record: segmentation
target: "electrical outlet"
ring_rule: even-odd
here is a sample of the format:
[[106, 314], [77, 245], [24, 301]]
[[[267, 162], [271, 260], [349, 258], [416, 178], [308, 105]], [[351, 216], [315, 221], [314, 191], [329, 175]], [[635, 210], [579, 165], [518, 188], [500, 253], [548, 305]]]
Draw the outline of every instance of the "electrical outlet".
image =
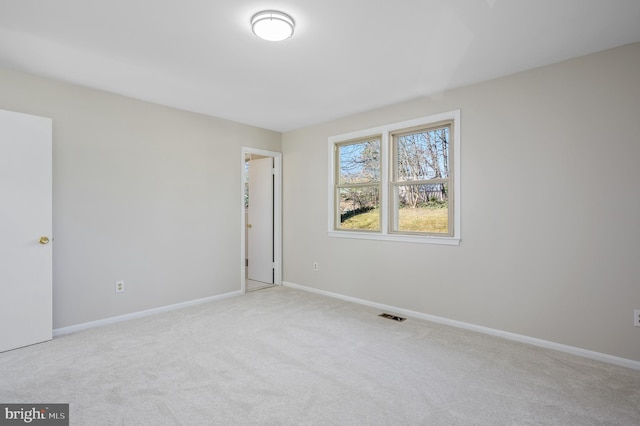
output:
[[116, 293], [120, 293], [124, 292], [125, 288], [123, 279], [115, 282], [115, 289]]
[[319, 266], [318, 262], [313, 262], [313, 269], [314, 271], [318, 271], [319, 270]]
[[639, 327], [640, 327], [640, 309], [636, 310], [634, 310], [634, 326]]

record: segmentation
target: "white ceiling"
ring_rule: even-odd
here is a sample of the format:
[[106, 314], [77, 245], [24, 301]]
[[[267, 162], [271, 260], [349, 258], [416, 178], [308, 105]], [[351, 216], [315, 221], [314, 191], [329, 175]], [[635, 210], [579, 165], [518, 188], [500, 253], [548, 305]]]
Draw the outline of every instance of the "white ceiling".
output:
[[[640, 40], [640, 0], [211, 0], [0, 0], [0, 67], [19, 70], [166, 105], [279, 131], [286, 131], [362, 111], [521, 71]], [[294, 37], [281, 43], [266, 42], [254, 36], [248, 24], [251, 16], [262, 9], [279, 9], [293, 16], [297, 24]]]

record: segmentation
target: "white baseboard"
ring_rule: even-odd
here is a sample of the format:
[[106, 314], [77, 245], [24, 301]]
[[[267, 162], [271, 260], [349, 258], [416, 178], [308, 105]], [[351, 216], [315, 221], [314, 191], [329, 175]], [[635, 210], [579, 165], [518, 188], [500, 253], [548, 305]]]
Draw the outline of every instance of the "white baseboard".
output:
[[636, 370], [640, 370], [640, 362], [575, 347], [495, 329], [422, 313], [392, 306], [369, 301], [301, 285], [289, 282], [283, 281], [283, 285], [289, 287], [323, 295], [371, 307], [392, 313], [416, 318], [437, 323], [477, 332], [535, 346], [567, 353], [594, 360], [629, 368]]
[[224, 299], [244, 294], [242, 290], [189, 301], [161, 307], [151, 309], [132, 313], [103, 319], [66, 327], [54, 329], [53, 334], [54, 337], [79, 331], [102, 326], [139, 318], [184, 308], [205, 303]]

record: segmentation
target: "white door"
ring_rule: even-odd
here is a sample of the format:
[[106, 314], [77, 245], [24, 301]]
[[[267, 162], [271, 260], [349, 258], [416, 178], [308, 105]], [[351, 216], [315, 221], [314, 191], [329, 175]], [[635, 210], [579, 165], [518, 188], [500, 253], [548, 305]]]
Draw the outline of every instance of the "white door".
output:
[[248, 236], [248, 279], [272, 284], [274, 280], [273, 273], [274, 251], [273, 188], [274, 190], [273, 158], [270, 157], [249, 161], [249, 195], [247, 228]]
[[52, 154], [52, 119], [0, 110], [0, 352], [52, 339], [52, 242]]

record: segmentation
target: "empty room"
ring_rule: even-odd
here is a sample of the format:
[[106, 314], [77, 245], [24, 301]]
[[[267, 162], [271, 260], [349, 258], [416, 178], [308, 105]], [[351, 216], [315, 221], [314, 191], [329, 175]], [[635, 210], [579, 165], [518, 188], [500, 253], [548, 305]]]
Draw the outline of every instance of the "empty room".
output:
[[640, 415], [640, 2], [631, 0], [488, 0], [372, 1], [68, 0], [0, 0], [0, 424], [166, 425], [638, 425]]

